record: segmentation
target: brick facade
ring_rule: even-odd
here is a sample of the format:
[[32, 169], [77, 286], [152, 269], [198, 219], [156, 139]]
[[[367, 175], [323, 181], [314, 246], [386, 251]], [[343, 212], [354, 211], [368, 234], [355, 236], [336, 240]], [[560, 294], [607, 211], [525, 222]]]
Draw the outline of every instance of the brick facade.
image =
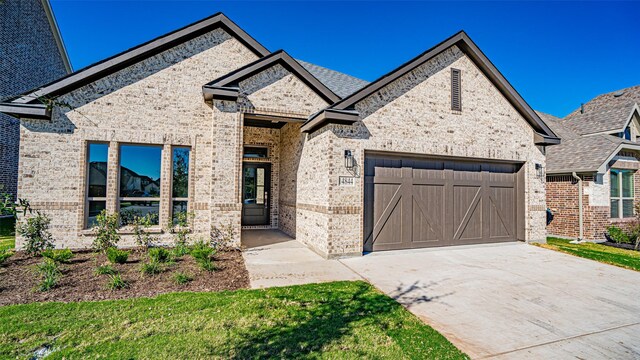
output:
[[[7, 0], [0, 2], [0, 18], [2, 22], [0, 29], [0, 100], [19, 94], [65, 75], [67, 72], [63, 58], [67, 54], [62, 54], [56, 43], [52, 29], [46, 15], [42, 0]], [[18, 119], [0, 113], [0, 193], [6, 192], [16, 196], [19, 152], [20, 128]]]

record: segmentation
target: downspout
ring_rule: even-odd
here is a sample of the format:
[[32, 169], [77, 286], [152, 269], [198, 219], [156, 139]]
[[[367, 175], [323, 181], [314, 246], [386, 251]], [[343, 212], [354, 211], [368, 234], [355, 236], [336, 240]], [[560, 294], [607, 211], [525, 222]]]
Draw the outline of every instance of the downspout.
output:
[[572, 177], [577, 180], [578, 186], [578, 196], [579, 218], [579, 235], [577, 240], [571, 241], [571, 243], [581, 243], [584, 241], [583, 238], [583, 183], [581, 177], [577, 176], [576, 172], [572, 172]]

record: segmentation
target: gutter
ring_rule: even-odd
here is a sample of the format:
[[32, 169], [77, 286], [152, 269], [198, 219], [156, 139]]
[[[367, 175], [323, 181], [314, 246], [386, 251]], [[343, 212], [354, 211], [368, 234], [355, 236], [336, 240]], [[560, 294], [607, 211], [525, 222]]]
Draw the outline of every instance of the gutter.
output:
[[578, 184], [578, 195], [579, 217], [579, 235], [577, 239], [570, 242], [575, 244], [584, 243], [583, 236], [583, 183], [581, 177], [577, 176], [576, 172], [572, 172], [572, 177], [577, 180]]

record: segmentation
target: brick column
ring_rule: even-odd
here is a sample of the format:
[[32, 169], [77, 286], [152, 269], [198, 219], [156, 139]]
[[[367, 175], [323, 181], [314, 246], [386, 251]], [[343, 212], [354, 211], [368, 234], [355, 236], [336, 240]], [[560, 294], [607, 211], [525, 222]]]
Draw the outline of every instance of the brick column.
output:
[[171, 195], [172, 187], [171, 181], [172, 177], [172, 145], [168, 144], [165, 144], [162, 151], [161, 180], [159, 218], [159, 226], [164, 229], [171, 227], [171, 219], [172, 193]]
[[106, 209], [108, 213], [112, 213], [118, 211], [119, 183], [119, 143], [112, 140], [109, 144], [108, 154], [107, 177]]

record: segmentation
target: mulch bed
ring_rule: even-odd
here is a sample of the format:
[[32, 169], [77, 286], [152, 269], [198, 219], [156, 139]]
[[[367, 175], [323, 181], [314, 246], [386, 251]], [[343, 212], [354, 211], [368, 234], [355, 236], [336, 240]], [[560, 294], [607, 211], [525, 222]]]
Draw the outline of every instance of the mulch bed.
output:
[[601, 243], [600, 244], [617, 248], [630, 250], [639, 251], [635, 249], [633, 244], [622, 243], [618, 243], [610, 241], [606, 241]]
[[[162, 273], [151, 276], [144, 276], [139, 272], [140, 264], [147, 261], [146, 251], [133, 250], [125, 264], [112, 264], [129, 284], [129, 288], [112, 291], [106, 288], [110, 276], [94, 274], [96, 266], [108, 263], [104, 255], [90, 252], [75, 252], [69, 264], [62, 264], [62, 275], [56, 287], [43, 293], [35, 290], [40, 278], [34, 271], [35, 265], [44, 259], [39, 257], [31, 257], [22, 252], [18, 252], [0, 266], [0, 305], [20, 304], [25, 303], [55, 301], [65, 302], [148, 297], [170, 292], [186, 291], [201, 292], [235, 290], [249, 287], [249, 278], [241, 253], [237, 251], [220, 252], [215, 256], [216, 272], [210, 272], [200, 269], [192, 257], [186, 254], [174, 264], [169, 266]], [[173, 280], [173, 274], [178, 271], [189, 273], [194, 280], [184, 285], [177, 285]]]

